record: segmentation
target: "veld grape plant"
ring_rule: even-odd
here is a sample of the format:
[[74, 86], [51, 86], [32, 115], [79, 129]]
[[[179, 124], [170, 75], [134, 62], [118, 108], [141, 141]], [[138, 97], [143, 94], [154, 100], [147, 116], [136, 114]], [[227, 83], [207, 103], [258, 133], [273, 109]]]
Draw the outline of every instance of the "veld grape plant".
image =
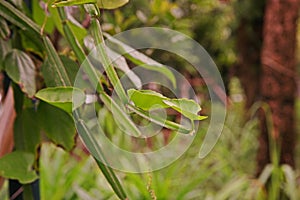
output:
[[[172, 71], [167, 67], [149, 58], [141, 52], [129, 53], [122, 55], [122, 50], [118, 53], [116, 49], [125, 49], [129, 46], [102, 32], [100, 21], [101, 15], [100, 11], [107, 9], [114, 9], [124, 5], [129, 0], [84, 0], [50, 1], [41, 7], [37, 0], [33, 0], [31, 11], [22, 5], [22, 1], [0, 1], [0, 26], [1, 39], [0, 66], [6, 73], [11, 80], [14, 92], [15, 108], [17, 115], [14, 125], [14, 137], [15, 151], [0, 158], [0, 175], [6, 178], [15, 179], [24, 185], [24, 198], [33, 199], [31, 189], [28, 185], [39, 178], [39, 148], [44, 140], [50, 141], [68, 151], [74, 147], [75, 143], [76, 128], [88, 147], [94, 142], [89, 131], [90, 122], [81, 118], [80, 109], [84, 109], [90, 95], [88, 90], [75, 87], [76, 77], [80, 66], [91, 85], [95, 86], [93, 96], [95, 100], [93, 105], [101, 122], [100, 114], [102, 109], [117, 113], [117, 120], [122, 127], [134, 137], [144, 137], [142, 133], [136, 124], [144, 119], [167, 129], [182, 134], [194, 134], [194, 121], [202, 120], [207, 117], [198, 115], [200, 107], [194, 100], [188, 99], [169, 98], [157, 92], [139, 87], [125, 89], [120, 80], [119, 76], [120, 72], [125, 73], [129, 70], [127, 62], [143, 67], [161, 74], [172, 83], [176, 84]], [[127, 199], [125, 190], [111, 167], [105, 162], [107, 158], [101, 154], [102, 150], [100, 145], [95, 145], [98, 155], [95, 160], [117, 196], [121, 199]], [[148, 113], [155, 106], [170, 109], [189, 120], [188, 126], [177, 123], [174, 117], [170, 117], [166, 120], [158, 115], [154, 116]], [[82, 27], [64, 6], [75, 6], [79, 6], [84, 16], [89, 15], [90, 25], [87, 29]], [[106, 76], [101, 74], [94, 61], [87, 59], [88, 48], [92, 46], [97, 49], [97, 56], [101, 61]], [[59, 31], [68, 43], [69, 51], [66, 44], [58, 44], [56, 40], [48, 36], [54, 29]], [[135, 86], [139, 86], [142, 78], [132, 73], [129, 78]], [[112, 50], [104, 44], [104, 36], [116, 47]], [[116, 54], [121, 58], [119, 62], [112, 64], [112, 54]], [[112, 90], [116, 93], [116, 97], [112, 98]], [[59, 50], [68, 52], [59, 54]], [[63, 49], [58, 49], [58, 46], [63, 46]], [[85, 45], [88, 38], [89, 45]]]

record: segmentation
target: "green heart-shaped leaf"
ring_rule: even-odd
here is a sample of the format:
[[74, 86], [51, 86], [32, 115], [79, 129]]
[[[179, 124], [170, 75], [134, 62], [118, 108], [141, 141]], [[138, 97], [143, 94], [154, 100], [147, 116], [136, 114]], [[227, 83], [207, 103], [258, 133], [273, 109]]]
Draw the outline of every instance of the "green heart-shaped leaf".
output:
[[15, 82], [19, 84], [23, 92], [27, 93], [29, 97], [31, 97], [35, 94], [36, 90], [36, 86], [35, 77], [36, 73], [35, 70], [35, 66], [31, 58], [25, 53], [19, 50], [15, 49], [14, 49], [6, 55], [4, 62], [5, 70], [11, 79]]
[[164, 100], [168, 100], [168, 98], [159, 93], [156, 92], [151, 90], [141, 90], [129, 89], [127, 92], [130, 99], [135, 105], [136, 106], [144, 110], [149, 110], [155, 106], [159, 106], [162, 108], [167, 108], [171, 106], [169, 106], [162, 101]]
[[69, 87], [48, 87], [50, 88], [43, 89], [38, 92], [35, 96], [40, 99], [52, 105], [62, 109], [68, 112], [72, 112], [72, 107], [73, 105], [73, 110], [77, 108], [82, 105], [85, 101], [85, 93], [81, 90], [77, 88]]
[[127, 92], [130, 99], [137, 107], [147, 111], [156, 106], [158, 106], [161, 108], [172, 108], [191, 120], [202, 120], [207, 118], [206, 116], [202, 116], [198, 115], [198, 113], [201, 109], [200, 105], [193, 100], [189, 99], [181, 98], [183, 99], [171, 99], [166, 97], [161, 94], [151, 90], [141, 90], [129, 89]]

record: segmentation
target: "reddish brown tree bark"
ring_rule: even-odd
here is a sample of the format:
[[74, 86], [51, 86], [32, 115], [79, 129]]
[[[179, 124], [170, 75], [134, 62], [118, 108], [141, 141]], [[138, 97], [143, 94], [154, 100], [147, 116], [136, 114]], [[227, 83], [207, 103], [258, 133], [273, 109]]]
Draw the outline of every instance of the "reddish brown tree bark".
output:
[[[296, 24], [298, 16], [299, 6], [299, 0], [267, 0], [264, 19], [262, 52], [261, 55], [262, 70], [260, 87], [262, 100], [268, 104], [272, 112], [273, 130], [270, 136], [279, 144], [281, 151], [280, 158], [280, 162], [295, 166], [294, 156], [294, 152], [296, 137], [295, 130], [294, 111], [295, 109], [294, 104], [296, 92], [296, 61], [295, 57], [296, 41]], [[270, 160], [268, 149], [268, 131], [264, 118], [261, 121], [261, 129], [260, 144], [257, 158], [258, 164], [258, 171], [259, 173]]]
[[260, 75], [261, 68], [260, 57], [262, 41], [263, 15], [264, 11], [265, 1], [263, 0], [252, 0], [251, 5], [248, 9], [256, 11], [254, 15], [249, 15], [249, 13], [244, 13], [240, 11], [240, 7], [244, 7], [245, 0], [241, 0], [237, 3], [236, 10], [237, 17], [239, 20], [239, 25], [237, 31], [237, 45], [238, 53], [237, 51], [238, 58], [237, 65], [234, 69], [234, 75], [238, 77], [244, 90], [246, 98], [246, 104], [245, 106], [248, 110], [259, 97]]

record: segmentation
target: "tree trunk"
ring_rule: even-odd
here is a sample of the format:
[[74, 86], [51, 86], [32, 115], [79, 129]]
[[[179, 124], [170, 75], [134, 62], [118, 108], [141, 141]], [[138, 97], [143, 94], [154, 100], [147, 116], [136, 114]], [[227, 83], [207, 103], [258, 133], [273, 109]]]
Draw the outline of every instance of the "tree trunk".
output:
[[257, 0], [261, 2], [254, 1], [251, 3], [256, 4], [254, 9], [261, 14], [253, 17], [242, 16], [240, 19], [239, 26], [237, 30], [237, 38], [238, 58], [238, 62], [234, 73], [240, 80], [245, 93], [246, 99], [246, 109], [249, 109], [252, 105], [259, 97], [260, 75], [261, 68], [260, 57], [261, 48], [262, 40], [262, 33], [264, 5], [263, 1]]
[[[294, 151], [296, 138], [294, 118], [295, 116], [294, 107], [296, 92], [296, 61], [295, 57], [297, 21], [299, 4], [299, 0], [267, 0], [264, 19], [263, 36], [263, 40], [261, 58], [262, 70], [260, 86], [262, 101], [269, 105], [272, 114], [273, 127], [271, 135], [272, 139], [279, 144], [280, 151], [280, 163], [288, 164], [294, 167], [295, 163], [294, 156]], [[258, 172], [261, 172], [265, 165], [270, 162], [268, 147], [268, 129], [264, 119], [261, 119], [261, 127], [260, 144], [257, 158], [258, 166]]]
[[237, 65], [234, 69], [234, 75], [238, 77], [244, 90], [246, 98], [246, 109], [249, 109], [255, 101], [259, 99], [260, 74], [261, 68], [260, 57], [262, 41], [263, 15], [264, 11], [265, 1], [263, 0], [251, 0], [251, 6], [247, 8], [250, 10], [254, 10], [256, 14], [249, 15], [248, 13], [244, 13], [240, 11], [240, 7], [245, 7], [245, 0], [243, 1], [239, 1], [237, 5], [235, 10], [237, 16], [239, 20], [239, 25], [237, 31], [237, 45], [238, 53], [237, 51], [238, 58]]

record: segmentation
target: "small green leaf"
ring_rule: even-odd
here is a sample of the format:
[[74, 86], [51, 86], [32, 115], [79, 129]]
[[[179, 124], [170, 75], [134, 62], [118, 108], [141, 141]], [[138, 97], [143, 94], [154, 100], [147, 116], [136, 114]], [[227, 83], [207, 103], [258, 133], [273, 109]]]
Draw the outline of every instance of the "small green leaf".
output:
[[25, 184], [30, 183], [37, 179], [38, 177], [34, 170], [32, 168], [34, 161], [34, 154], [28, 153], [27, 152], [15, 151], [0, 158], [0, 176], [7, 178], [13, 179], [17, 179], [20, 183]]
[[59, 17], [58, 9], [57, 8], [49, 7], [48, 7], [50, 15], [51, 15], [51, 17], [53, 20], [55, 27], [59, 32], [60, 33], [64, 36], [65, 36], [64, 33], [63, 28], [63, 24]]
[[206, 116], [202, 116], [198, 115], [198, 113], [201, 109], [199, 104], [197, 104], [194, 100], [186, 99], [171, 99], [164, 96], [159, 93], [156, 92], [151, 90], [141, 90], [129, 89], [127, 92], [130, 99], [135, 105], [136, 106], [142, 109], [147, 111], [156, 106], [158, 106], [161, 108], [172, 108], [191, 120], [202, 120], [207, 118]]
[[62, 27], [66, 25], [72, 30], [72, 32], [74, 37], [82, 44], [84, 37], [86, 37], [87, 33], [87, 30], [82, 26], [80, 22], [75, 19], [70, 12], [70, 10], [66, 9], [63, 8], [65, 15], [65, 19], [63, 20], [60, 19], [59, 13], [57, 8], [51, 8], [50, 6], [49, 11], [51, 14], [51, 18], [53, 21], [58, 31], [65, 37], [66, 37], [65, 32], [65, 28]]
[[66, 22], [69, 26], [74, 34], [74, 35], [78, 41], [82, 44], [83, 40], [87, 35], [87, 30], [78, 22], [73, 18], [72, 22], [69, 16], [68, 20], [70, 20]]
[[164, 100], [168, 100], [168, 98], [162, 95], [161, 94], [151, 90], [141, 90], [129, 89], [127, 92], [130, 99], [135, 105], [136, 106], [144, 110], [149, 110], [155, 106], [160, 106], [160, 108], [166, 108], [170, 107], [163, 102]]
[[[51, 15], [49, 15], [48, 11], [48, 7], [46, 7], [46, 2], [38, 0], [32, 0], [32, 17], [35, 22], [36, 23], [40, 26], [42, 26], [45, 22], [45, 17], [47, 17], [47, 21], [45, 25], [44, 26], [44, 32], [51, 34], [53, 31], [55, 27], [54, 25], [54, 21]], [[43, 5], [43, 9], [42, 7]]]
[[76, 132], [73, 120], [71, 116], [67, 113], [62, 110], [44, 102], [40, 102], [38, 109], [39, 121], [40, 119], [41, 124], [41, 128], [45, 133], [49, 139], [53, 141], [56, 144], [63, 147], [64, 148], [69, 151], [70, 150], [74, 147], [75, 143], [75, 134]]
[[164, 100], [162, 101], [173, 109], [179, 112], [186, 117], [192, 120], [202, 120], [207, 118], [206, 116], [202, 116], [198, 115], [198, 113], [201, 109], [200, 105], [193, 100], [182, 98], [184, 99], [174, 99]]
[[38, 98], [52, 105], [62, 109], [68, 112], [72, 112], [72, 107], [73, 105], [73, 110], [77, 108], [82, 105], [85, 101], [85, 93], [81, 90], [77, 88], [69, 87], [50, 87], [40, 90], [35, 96]]
[[10, 77], [13, 81], [19, 84], [23, 92], [27, 93], [29, 97], [31, 97], [35, 94], [36, 90], [35, 74], [35, 66], [31, 58], [25, 53], [19, 50], [15, 49], [14, 49], [6, 55], [4, 62], [5, 70]]

